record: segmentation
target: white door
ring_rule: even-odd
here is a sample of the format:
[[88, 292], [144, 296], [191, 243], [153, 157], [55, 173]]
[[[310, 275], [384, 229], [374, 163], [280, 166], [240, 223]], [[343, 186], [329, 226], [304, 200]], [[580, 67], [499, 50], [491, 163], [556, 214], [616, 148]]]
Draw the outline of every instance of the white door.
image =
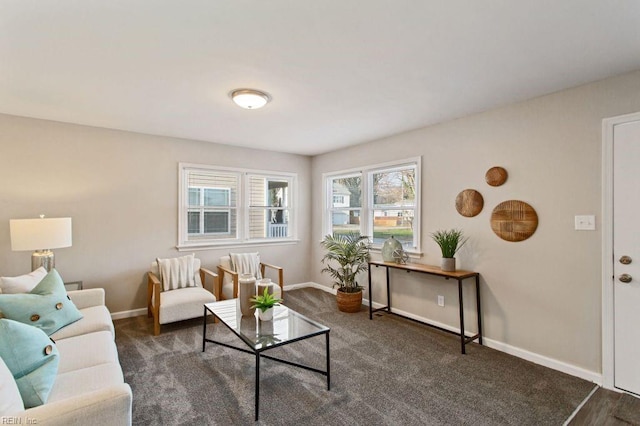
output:
[[613, 260], [614, 342], [614, 387], [640, 395], [640, 120], [615, 125], [613, 137]]

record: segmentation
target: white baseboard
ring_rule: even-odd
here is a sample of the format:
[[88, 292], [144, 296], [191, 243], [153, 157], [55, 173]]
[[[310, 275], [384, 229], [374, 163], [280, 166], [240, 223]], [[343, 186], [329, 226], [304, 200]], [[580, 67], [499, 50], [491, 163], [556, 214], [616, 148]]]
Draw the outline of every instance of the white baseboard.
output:
[[147, 313], [147, 309], [145, 308], [142, 308], [138, 309], [113, 313], [111, 315], [112, 320], [122, 319], [127, 318], [139, 316], [148, 314]]
[[587, 370], [561, 361], [538, 354], [491, 339], [483, 337], [483, 343], [489, 347], [532, 362], [570, 375], [575, 376], [594, 383], [601, 386], [603, 379], [602, 374]]
[[306, 283], [302, 283], [290, 285], [285, 285], [284, 287], [285, 291], [287, 290], [291, 290], [309, 287], [315, 288], [323, 291], [331, 293], [335, 295], [337, 291], [335, 288], [330, 288], [314, 282], [304, 282]]
[[[483, 336], [483, 344], [488, 347], [549, 368], [589, 381], [601, 386], [603, 379], [602, 374], [594, 372], [551, 358], [538, 354]], [[447, 330], [452, 332], [459, 333], [461, 329], [407, 312], [392, 308], [392, 312], [405, 316], [409, 318]], [[372, 304], [374, 308], [380, 308], [387, 305], [374, 302]], [[476, 333], [465, 331], [465, 336], [471, 336]], [[363, 304], [368, 305], [369, 301], [363, 298]]]
[[[483, 344], [488, 347], [526, 360], [594, 383], [598, 385], [602, 386], [603, 378], [602, 374], [584, 369], [561, 361], [538, 354], [492, 339], [483, 336]], [[392, 312], [431, 325], [453, 332], [459, 333], [460, 329], [452, 326], [435, 321], [404, 311], [392, 307]], [[310, 287], [318, 289], [329, 293], [336, 294], [336, 289], [332, 288], [313, 282], [297, 283], [284, 286], [285, 291]], [[138, 309], [113, 313], [111, 316], [113, 320], [127, 318], [147, 314], [147, 308]], [[380, 308], [386, 305], [374, 302], [371, 304], [375, 308]], [[363, 299], [363, 304], [368, 307], [369, 299]], [[465, 332], [465, 335], [470, 336], [475, 333]]]

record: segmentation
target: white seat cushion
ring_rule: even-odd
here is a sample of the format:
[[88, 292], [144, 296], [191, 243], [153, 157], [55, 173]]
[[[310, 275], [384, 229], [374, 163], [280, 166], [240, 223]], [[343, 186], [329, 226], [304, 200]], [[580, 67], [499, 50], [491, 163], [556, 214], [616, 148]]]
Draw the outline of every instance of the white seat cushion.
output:
[[[224, 273], [222, 283], [223, 281], [222, 288], [222, 299], [229, 299], [233, 298], [233, 282], [231, 277], [228, 273]], [[231, 263], [231, 259], [230, 256], [224, 256], [220, 258], [219, 263], [222, 267], [229, 270], [233, 270]]]
[[87, 368], [102, 364], [113, 363], [118, 364], [118, 355], [116, 346], [111, 333], [107, 331], [100, 331], [79, 336], [71, 337], [57, 341], [56, 345], [60, 353], [58, 371], [59, 375], [68, 372]]
[[83, 318], [58, 330], [50, 336], [56, 342], [62, 339], [99, 331], [109, 331], [114, 339], [115, 337], [115, 333], [113, 323], [109, 312], [105, 305], [101, 305], [82, 309], [79, 309], [83, 316]]
[[[234, 298], [233, 293], [233, 281], [229, 280], [229, 282], [226, 282], [226, 277], [224, 283], [223, 281], [222, 290], [222, 299], [226, 300]], [[227, 275], [229, 274], [224, 274]]]
[[122, 369], [118, 363], [106, 363], [83, 369], [75, 370], [60, 374], [60, 372], [57, 377], [48, 399], [48, 403], [59, 401], [69, 398], [105, 388], [114, 385], [124, 383]]
[[203, 305], [206, 303], [216, 302], [216, 298], [211, 292], [201, 287], [189, 287], [166, 291], [160, 293], [160, 308], [159, 323], [164, 324], [203, 316], [204, 309]]
[[24, 406], [23, 401], [16, 383], [12, 374], [4, 362], [2, 358], [0, 358], [0, 419], [2, 419], [6, 416], [20, 412], [24, 410]]

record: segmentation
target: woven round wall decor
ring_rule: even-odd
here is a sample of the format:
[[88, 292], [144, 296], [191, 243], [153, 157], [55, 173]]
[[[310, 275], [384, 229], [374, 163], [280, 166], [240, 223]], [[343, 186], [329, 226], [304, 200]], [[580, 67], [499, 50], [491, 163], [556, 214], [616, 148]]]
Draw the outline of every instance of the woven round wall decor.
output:
[[517, 200], [508, 200], [497, 205], [494, 209], [491, 216], [491, 228], [497, 236], [504, 240], [514, 242], [524, 241], [534, 234], [538, 225], [538, 217], [534, 208], [525, 202]]
[[482, 210], [484, 205], [484, 201], [483, 197], [480, 192], [472, 189], [465, 189], [458, 194], [455, 201], [456, 209], [460, 215], [467, 217], [473, 217], [479, 214]]
[[500, 186], [505, 183], [508, 177], [508, 173], [504, 168], [495, 166], [491, 168], [487, 171], [485, 175], [485, 179], [488, 184], [492, 186]]

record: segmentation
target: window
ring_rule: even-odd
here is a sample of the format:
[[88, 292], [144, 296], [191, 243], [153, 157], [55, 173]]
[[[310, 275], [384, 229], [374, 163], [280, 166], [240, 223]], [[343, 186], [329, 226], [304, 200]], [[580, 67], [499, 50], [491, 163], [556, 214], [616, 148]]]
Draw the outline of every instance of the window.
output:
[[355, 175], [349, 175], [332, 177], [329, 181], [329, 188], [331, 203], [329, 214], [331, 221], [330, 231], [324, 234], [330, 233], [334, 235], [349, 232], [360, 231], [360, 214], [362, 203], [362, 192], [361, 188], [362, 180], [360, 174]]
[[289, 221], [290, 207], [290, 181], [282, 178], [265, 176], [251, 175], [249, 179], [250, 202], [249, 203], [249, 225], [250, 223], [249, 236], [252, 239], [273, 238], [285, 238], [290, 236]]
[[374, 247], [381, 247], [382, 243], [392, 235], [401, 242], [406, 251], [420, 252], [419, 201], [419, 170], [420, 159], [416, 158], [395, 163], [368, 167], [360, 171], [329, 174], [325, 174], [326, 201], [324, 234], [338, 234], [356, 231], [372, 237]]
[[295, 174], [256, 172], [249, 170], [218, 168], [198, 165], [180, 164], [179, 222], [179, 247], [204, 246], [285, 240], [294, 238], [293, 220], [293, 189], [295, 181]]
[[415, 237], [416, 233], [413, 224], [417, 209], [416, 198], [416, 166], [405, 165], [379, 171], [373, 171], [369, 173], [370, 184], [372, 188], [371, 195], [373, 202], [370, 211], [372, 218], [372, 233], [375, 246], [381, 244], [392, 235], [402, 244], [404, 248], [412, 250], [418, 247], [418, 243]]
[[189, 195], [188, 218], [188, 234], [193, 235], [230, 234], [231, 213], [229, 209], [231, 188], [209, 188], [192, 186], [188, 188]]

